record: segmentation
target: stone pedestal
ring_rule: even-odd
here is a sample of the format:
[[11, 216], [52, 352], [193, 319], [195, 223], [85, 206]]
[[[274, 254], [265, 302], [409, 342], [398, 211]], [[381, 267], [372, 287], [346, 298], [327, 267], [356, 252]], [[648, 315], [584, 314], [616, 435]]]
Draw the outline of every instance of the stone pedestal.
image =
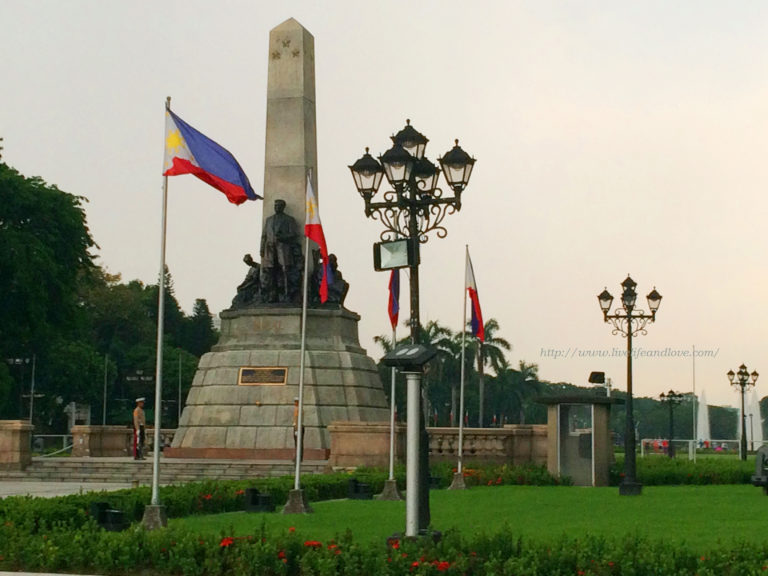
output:
[[34, 427], [26, 421], [14, 420], [9, 421], [0, 421], [0, 469], [24, 470], [30, 464], [32, 459], [31, 452], [31, 437]]
[[283, 514], [297, 514], [312, 513], [314, 512], [307, 500], [304, 491], [300, 489], [294, 489], [289, 491], [287, 502], [283, 510]]
[[167, 516], [166, 507], [163, 505], [147, 505], [145, 508], [142, 523], [146, 530], [154, 530], [166, 527], [167, 525]]
[[396, 479], [386, 479], [383, 490], [381, 494], [377, 496], [377, 499], [384, 500], [393, 501], [404, 500], [398, 489]]
[[[163, 452], [166, 457], [195, 458], [293, 459], [295, 454], [293, 427], [293, 399], [298, 396], [300, 364], [301, 308], [265, 307], [221, 312], [222, 324], [220, 342], [201, 358], [172, 446]], [[328, 426], [333, 422], [383, 422], [389, 419], [389, 410], [375, 363], [359, 345], [357, 325], [360, 316], [345, 309], [310, 309], [307, 313], [306, 348], [304, 383], [304, 460], [327, 459], [332, 448]]]

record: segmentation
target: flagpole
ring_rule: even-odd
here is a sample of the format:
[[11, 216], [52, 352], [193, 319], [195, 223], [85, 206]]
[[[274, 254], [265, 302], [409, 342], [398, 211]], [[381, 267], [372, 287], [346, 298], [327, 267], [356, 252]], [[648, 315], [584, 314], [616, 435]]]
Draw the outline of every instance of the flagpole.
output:
[[[155, 377], [154, 430], [153, 470], [151, 504], [155, 506], [159, 505], [159, 460], [161, 444], [160, 434], [161, 424], [162, 378], [164, 318], [165, 268], [166, 249], [167, 221], [168, 175], [163, 178], [163, 190], [161, 220], [161, 228], [160, 267], [158, 287], [158, 311], [157, 334], [156, 371]], [[171, 97], [166, 97], [166, 111], [170, 111], [170, 105]]]
[[697, 407], [696, 384], [695, 358], [696, 354], [695, 345], [692, 345], [692, 383], [693, 401], [692, 420], [693, 424], [692, 426], [693, 432], [692, 436], [693, 442], [693, 462], [696, 463], [696, 454], [698, 438], [697, 437]]
[[[303, 444], [303, 395], [305, 363], [306, 335], [307, 304], [308, 296], [309, 244], [309, 237], [305, 235], [305, 242], [304, 251], [305, 255], [303, 285], [302, 310], [301, 333], [300, 356], [299, 391], [298, 395], [299, 401], [298, 405], [296, 449], [294, 490], [300, 490], [300, 479], [301, 459]], [[311, 179], [311, 170], [308, 176]]]
[[465, 245], [465, 277], [463, 295], [462, 335], [461, 358], [460, 398], [460, 406], [458, 450], [458, 465], [457, 469], [459, 474], [462, 474], [463, 466], [463, 438], [464, 416], [464, 396], [465, 374], [465, 361], [466, 309], [467, 297], [466, 282], [468, 255], [468, 245]]

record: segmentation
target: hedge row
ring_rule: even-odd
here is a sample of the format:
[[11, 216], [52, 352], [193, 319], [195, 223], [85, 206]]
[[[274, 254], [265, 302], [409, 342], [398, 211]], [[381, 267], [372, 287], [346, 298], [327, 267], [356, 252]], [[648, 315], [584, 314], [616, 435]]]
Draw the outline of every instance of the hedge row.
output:
[[[751, 477], [754, 473], [755, 464], [753, 456], [745, 461], [731, 458], [721, 457], [700, 458], [695, 462], [684, 457], [670, 458], [663, 456], [656, 455], [645, 457], [636, 458], [638, 481], [645, 485], [676, 485], [747, 484], [751, 483]], [[618, 485], [623, 478], [624, 456], [616, 456], [616, 461], [610, 470], [610, 481], [612, 485]]]
[[[181, 485], [160, 486], [158, 496], [165, 507], [168, 518], [243, 510], [246, 488], [255, 488], [271, 495], [277, 506], [284, 505], [294, 484], [293, 476], [275, 478], [257, 478], [252, 480], [195, 482]], [[13, 523], [17, 529], [31, 533], [44, 533], [57, 527], [75, 530], [88, 523], [91, 503], [105, 501], [105, 495], [97, 493], [87, 493], [50, 499], [32, 498], [12, 498], [0, 499], [0, 521]], [[341, 473], [301, 476], [301, 486], [310, 502], [343, 498], [347, 497], [349, 480], [353, 478], [371, 485], [374, 494], [382, 491], [389, 473], [381, 470], [360, 468], [352, 474]], [[519, 466], [504, 466], [465, 468], [464, 474], [466, 485], [505, 484], [552, 485], [562, 481], [549, 475], [545, 468], [531, 465]], [[110, 492], [107, 499], [111, 508], [122, 511], [127, 522], [139, 522], [142, 518], [145, 505], [151, 502], [151, 491], [148, 486], [134, 489]], [[432, 474], [443, 488], [449, 486], [454, 470], [448, 465], [433, 467]], [[405, 469], [397, 469], [396, 478], [400, 490], [405, 488]]]
[[357, 544], [349, 534], [329, 542], [307, 541], [290, 532], [268, 538], [261, 534], [244, 537], [203, 537], [174, 528], [149, 532], [137, 526], [121, 533], [101, 532], [90, 522], [74, 532], [56, 531], [43, 535], [25, 533], [6, 523], [0, 527], [0, 570], [19, 570], [94, 573], [119, 576], [124, 574], [206, 576], [228, 575], [290, 576], [427, 575], [561, 575], [596, 576], [619, 575], [680, 575], [719, 576], [761, 574], [768, 568], [768, 545], [745, 544], [712, 548], [705, 555], [663, 542], [641, 538], [609, 539], [596, 537], [562, 538], [548, 542], [533, 542], [517, 537], [509, 528], [493, 535], [476, 535], [466, 538], [455, 532], [446, 533], [437, 543], [431, 537], [408, 541], [392, 540], [374, 544]]

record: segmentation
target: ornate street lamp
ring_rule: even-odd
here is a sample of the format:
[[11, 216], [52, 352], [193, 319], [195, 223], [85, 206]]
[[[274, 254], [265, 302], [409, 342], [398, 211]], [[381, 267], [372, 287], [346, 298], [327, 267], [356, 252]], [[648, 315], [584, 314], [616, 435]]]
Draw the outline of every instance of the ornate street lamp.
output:
[[[419, 304], [419, 245], [428, 241], [430, 232], [435, 232], [438, 238], [443, 238], [448, 234], [443, 224], [445, 216], [461, 209], [461, 195], [468, 183], [475, 160], [460, 148], [456, 139], [454, 147], [438, 160], [440, 169], [424, 156], [428, 139], [413, 128], [408, 119], [404, 128], [391, 138], [394, 145], [376, 160], [367, 151], [350, 168], [356, 187], [365, 204], [365, 215], [382, 223], [385, 230], [379, 235], [383, 243], [406, 239], [408, 243], [408, 260], [392, 267], [408, 267], [410, 271], [410, 331], [412, 344], [419, 344], [420, 323]], [[420, 378], [408, 379], [407, 403], [408, 407], [407, 448], [406, 536], [412, 536], [427, 528], [429, 521], [428, 464], [428, 439], [422, 418], [409, 416], [419, 414]], [[451, 194], [446, 194], [438, 185], [439, 173], [442, 172]], [[392, 189], [376, 196], [384, 175]], [[419, 476], [428, 480], [419, 484]]]
[[666, 393], [661, 393], [659, 397], [661, 402], [669, 405], [669, 426], [668, 455], [671, 459], [675, 457], [675, 451], [673, 443], [674, 433], [674, 408], [681, 403], [684, 397], [681, 393], [671, 390], [665, 394]]
[[655, 321], [656, 313], [660, 305], [662, 297], [655, 288], [647, 296], [650, 314], [635, 308], [637, 297], [636, 289], [637, 284], [628, 276], [621, 284], [623, 289], [621, 299], [622, 307], [616, 309], [614, 313], [610, 314], [613, 297], [606, 289], [598, 296], [598, 301], [606, 323], [610, 322], [614, 326], [612, 334], [620, 334], [627, 339], [627, 384], [624, 477], [619, 487], [620, 495], [640, 495], [643, 486], [636, 480], [636, 458], [635, 431], [633, 409], [632, 374], [632, 339], [634, 335], [647, 334], [646, 325]]
[[750, 374], [745, 364], [742, 364], [736, 374], [731, 369], [727, 374], [731, 386], [739, 386], [741, 395], [741, 426], [740, 457], [741, 460], [746, 460], [747, 451], [746, 430], [745, 399], [745, 389], [748, 385], [754, 387], [759, 376], [756, 370]]

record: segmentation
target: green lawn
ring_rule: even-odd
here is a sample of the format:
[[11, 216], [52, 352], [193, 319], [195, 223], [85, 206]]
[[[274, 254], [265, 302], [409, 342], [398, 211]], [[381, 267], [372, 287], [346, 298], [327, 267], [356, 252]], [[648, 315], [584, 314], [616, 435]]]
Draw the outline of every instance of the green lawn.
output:
[[[586, 534], [621, 537], [636, 534], [688, 545], [703, 551], [719, 542], [727, 545], [734, 540], [764, 542], [768, 536], [764, 531], [768, 518], [768, 499], [760, 489], [745, 485], [721, 485], [717, 486], [647, 486], [640, 497], [620, 497], [617, 488], [544, 487], [520, 486], [477, 487], [464, 491], [431, 491], [432, 525], [437, 530], [456, 528], [466, 535], [483, 532], [493, 532], [506, 525], [525, 538], [538, 540]], [[337, 500], [311, 503], [315, 514], [302, 515], [260, 514], [237, 512], [206, 516], [195, 516], [169, 521], [173, 525], [183, 525], [202, 533], [239, 536], [258, 534], [264, 528], [268, 533], [286, 531], [292, 526], [303, 538], [326, 541], [350, 529], [357, 541], [377, 541], [405, 529], [405, 502]]]

